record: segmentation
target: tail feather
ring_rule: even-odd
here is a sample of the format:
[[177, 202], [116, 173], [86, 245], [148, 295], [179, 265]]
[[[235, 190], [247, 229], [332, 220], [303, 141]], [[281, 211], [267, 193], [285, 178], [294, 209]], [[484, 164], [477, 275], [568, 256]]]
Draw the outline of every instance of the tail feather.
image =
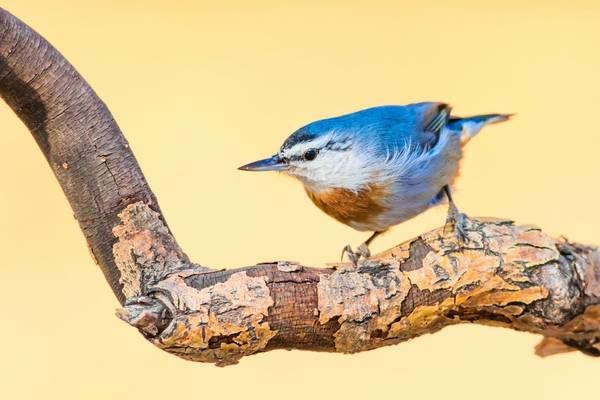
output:
[[464, 144], [477, 134], [485, 125], [502, 122], [509, 120], [514, 114], [486, 114], [463, 118], [455, 117], [449, 119], [447, 127], [451, 130], [461, 134], [461, 142]]

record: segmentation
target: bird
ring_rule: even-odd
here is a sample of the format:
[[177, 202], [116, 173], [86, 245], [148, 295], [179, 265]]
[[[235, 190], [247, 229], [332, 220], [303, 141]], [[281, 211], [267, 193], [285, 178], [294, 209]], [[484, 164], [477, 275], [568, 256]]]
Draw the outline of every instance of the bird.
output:
[[357, 230], [374, 232], [355, 251], [348, 245], [342, 250], [342, 260], [345, 253], [355, 267], [360, 260], [370, 258], [369, 244], [378, 236], [392, 227], [416, 216], [432, 207], [448, 202], [448, 212], [445, 226], [452, 227], [459, 239], [464, 238], [464, 226], [466, 215], [459, 212], [452, 198], [452, 187], [457, 176], [464, 147], [484, 126], [508, 120], [513, 114], [482, 114], [463, 118], [451, 115], [452, 107], [444, 102], [421, 102], [412, 104], [378, 106], [339, 116], [315, 121], [304, 126], [292, 133], [283, 143], [277, 153], [273, 156], [238, 167], [244, 171], [278, 171], [301, 181], [308, 196], [317, 207], [336, 220]]

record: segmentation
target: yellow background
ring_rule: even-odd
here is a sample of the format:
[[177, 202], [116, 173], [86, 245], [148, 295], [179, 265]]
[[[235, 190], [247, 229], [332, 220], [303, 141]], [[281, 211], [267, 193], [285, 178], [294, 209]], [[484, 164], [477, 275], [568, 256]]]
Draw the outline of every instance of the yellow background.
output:
[[[577, 241], [600, 244], [598, 200], [600, 77], [600, 3], [577, 1], [551, 2], [498, 1], [422, 2], [341, 1], [305, 2], [4, 0], [1, 5], [37, 29], [78, 68], [109, 106], [129, 140], [181, 245], [195, 261], [211, 266], [237, 266], [277, 259], [296, 260], [315, 265], [337, 260], [343, 244], [358, 244], [367, 237], [326, 217], [308, 201], [298, 183], [274, 174], [251, 174], [235, 170], [239, 165], [273, 153], [288, 134], [309, 121], [376, 105], [435, 100], [451, 102], [457, 114], [517, 112], [512, 122], [490, 127], [469, 144], [455, 198], [460, 208], [470, 214], [513, 218], [520, 223], [536, 223], [554, 235], [564, 234]], [[557, 399], [597, 396], [599, 361], [576, 353], [541, 360], [532, 354], [539, 337], [496, 328], [461, 325], [399, 345], [353, 356], [279, 351], [248, 357], [237, 366], [223, 369], [184, 361], [157, 350], [112, 314], [118, 304], [87, 252], [84, 240], [60, 189], [32, 138], [5, 104], [0, 105], [0, 208], [2, 212], [0, 282], [0, 399], [205, 399], [304, 398], [385, 399], [427, 398], [464, 399], [538, 398]], [[400, 226], [374, 243], [379, 251], [443, 223], [445, 209], [434, 209]]]

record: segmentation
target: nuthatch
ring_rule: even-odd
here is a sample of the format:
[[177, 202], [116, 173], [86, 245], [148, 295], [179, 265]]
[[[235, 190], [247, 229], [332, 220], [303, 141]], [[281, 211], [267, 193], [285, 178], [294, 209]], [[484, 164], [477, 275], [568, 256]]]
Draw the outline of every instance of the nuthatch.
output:
[[335, 219], [357, 230], [375, 232], [354, 252], [348, 245], [344, 249], [355, 266], [361, 256], [368, 258], [370, 254], [368, 247], [374, 238], [391, 227], [409, 219], [448, 199], [449, 205], [447, 224], [451, 224], [460, 237], [464, 214], [459, 213], [452, 199], [450, 188], [458, 173], [463, 146], [487, 124], [504, 121], [510, 118], [509, 114], [489, 114], [462, 118], [450, 116], [451, 108], [445, 103], [425, 102], [400, 106], [380, 106], [333, 118], [316, 121], [301, 128], [287, 138], [277, 153], [271, 157], [242, 166], [241, 171], [279, 171], [297, 178], [303, 183], [306, 192], [315, 205]]

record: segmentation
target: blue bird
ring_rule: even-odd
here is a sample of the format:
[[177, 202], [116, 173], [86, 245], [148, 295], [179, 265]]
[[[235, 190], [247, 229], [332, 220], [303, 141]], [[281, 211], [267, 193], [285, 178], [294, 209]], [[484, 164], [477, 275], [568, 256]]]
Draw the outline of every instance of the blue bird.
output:
[[464, 214], [459, 213], [452, 199], [450, 189], [458, 173], [464, 145], [486, 125], [507, 120], [510, 114], [489, 114], [462, 118], [451, 116], [451, 106], [436, 102], [424, 102], [399, 106], [393, 105], [376, 107], [337, 117], [313, 122], [299, 129], [289, 136], [274, 156], [239, 167], [244, 171], [279, 171], [299, 179], [312, 202], [331, 217], [357, 230], [374, 232], [355, 252], [349, 245], [343, 249], [355, 266], [361, 257], [368, 258], [370, 254], [368, 246], [374, 238], [393, 226], [403, 222], [448, 199], [449, 205], [447, 224], [455, 229], [458, 236], [462, 235], [461, 225], [464, 221]]

